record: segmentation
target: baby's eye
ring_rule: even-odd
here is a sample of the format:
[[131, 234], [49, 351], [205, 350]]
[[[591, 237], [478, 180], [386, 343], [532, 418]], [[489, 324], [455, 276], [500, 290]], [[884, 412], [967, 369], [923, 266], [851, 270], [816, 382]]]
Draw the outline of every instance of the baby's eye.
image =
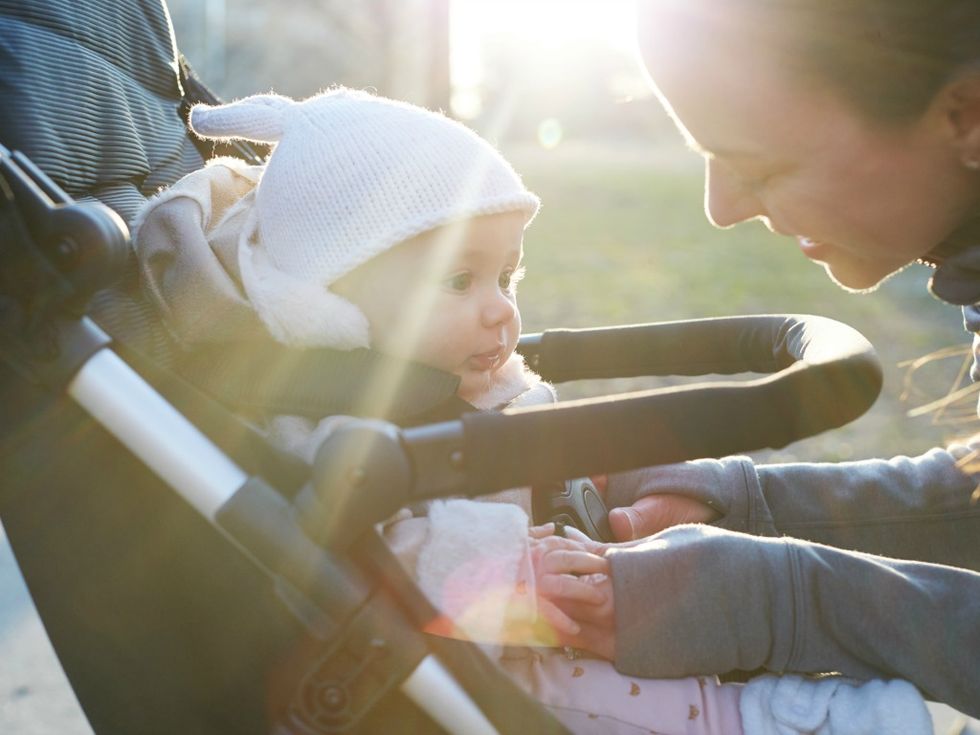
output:
[[498, 281], [500, 288], [506, 291], [513, 292], [516, 288], [517, 283], [525, 277], [526, 269], [522, 266], [514, 270], [507, 270], [502, 273]]
[[465, 273], [454, 274], [443, 281], [444, 285], [451, 290], [461, 292], [466, 291], [472, 283], [472, 274], [463, 272]]

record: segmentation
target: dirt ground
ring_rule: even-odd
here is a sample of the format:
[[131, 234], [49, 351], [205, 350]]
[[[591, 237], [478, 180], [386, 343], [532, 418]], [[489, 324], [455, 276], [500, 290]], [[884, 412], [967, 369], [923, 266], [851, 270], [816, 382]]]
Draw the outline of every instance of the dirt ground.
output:
[[92, 735], [92, 730], [85, 718], [52, 649], [16, 564], [5, 534], [0, 526], [0, 733], [7, 735]]

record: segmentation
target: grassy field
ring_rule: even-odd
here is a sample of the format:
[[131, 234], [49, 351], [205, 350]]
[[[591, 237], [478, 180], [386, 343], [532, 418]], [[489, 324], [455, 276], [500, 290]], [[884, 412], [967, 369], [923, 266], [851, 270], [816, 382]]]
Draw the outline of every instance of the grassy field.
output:
[[[697, 158], [672, 142], [649, 146], [568, 142], [549, 152], [526, 146], [505, 150], [529, 186], [542, 197], [544, 207], [526, 237], [527, 278], [521, 286], [521, 302], [526, 332], [553, 327], [583, 327], [740, 314], [811, 313], [838, 319], [858, 329], [877, 347], [885, 372], [885, 388], [874, 408], [846, 427], [793, 444], [778, 452], [758, 452], [753, 455], [766, 461], [835, 460], [917, 453], [975, 430], [973, 391], [945, 410], [910, 417], [909, 411], [944, 396], [956, 383], [968, 342], [958, 309], [938, 302], [925, 291], [929, 269], [913, 265], [870, 295], [847, 294], [829, 281], [821, 268], [804, 259], [791, 240], [774, 236], [756, 223], [718, 232], [704, 220], [701, 203], [701, 170]], [[565, 386], [561, 395], [569, 397], [641, 389], [661, 384], [648, 379]], [[909, 389], [907, 361], [922, 360]], [[956, 348], [956, 354], [942, 359], [924, 359], [946, 348]]]

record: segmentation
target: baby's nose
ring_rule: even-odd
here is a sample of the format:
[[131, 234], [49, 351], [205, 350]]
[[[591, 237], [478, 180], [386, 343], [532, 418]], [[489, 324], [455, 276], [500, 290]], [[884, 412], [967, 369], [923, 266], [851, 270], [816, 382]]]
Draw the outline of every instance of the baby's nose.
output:
[[506, 323], [514, 319], [517, 313], [517, 308], [512, 296], [502, 292], [498, 291], [485, 302], [482, 312], [482, 317], [483, 323], [487, 326], [492, 326]]

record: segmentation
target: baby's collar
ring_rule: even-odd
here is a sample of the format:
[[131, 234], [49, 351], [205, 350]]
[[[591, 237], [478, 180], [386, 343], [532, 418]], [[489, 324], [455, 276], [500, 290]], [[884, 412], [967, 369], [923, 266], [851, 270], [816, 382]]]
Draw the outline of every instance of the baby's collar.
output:
[[492, 410], [507, 406], [542, 382], [541, 378], [527, 367], [522, 356], [515, 352], [508, 359], [491, 377], [491, 384], [485, 392], [470, 402], [478, 409], [485, 410]]

